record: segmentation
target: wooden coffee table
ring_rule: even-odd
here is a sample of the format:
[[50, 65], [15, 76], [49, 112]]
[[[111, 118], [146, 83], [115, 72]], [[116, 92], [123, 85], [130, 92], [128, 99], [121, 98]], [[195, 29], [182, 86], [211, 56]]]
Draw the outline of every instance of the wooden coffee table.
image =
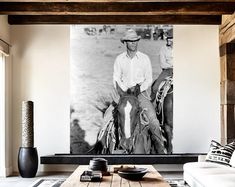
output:
[[[113, 167], [118, 167], [117, 165], [113, 166], [110, 166], [111, 175], [109, 176], [103, 176], [102, 182], [80, 182], [80, 176], [83, 172], [84, 170], [88, 170], [88, 165], [81, 165], [73, 172], [61, 186], [62, 187], [151, 187], [155, 186], [160, 187], [170, 187], [170, 186], [163, 178], [155, 168], [151, 165], [135, 165], [137, 167], [141, 167], [148, 168], [148, 173], [139, 181], [131, 181], [120, 177], [117, 173], [113, 173]], [[135, 167], [134, 166], [134, 165], [128, 165], [129, 166]]]

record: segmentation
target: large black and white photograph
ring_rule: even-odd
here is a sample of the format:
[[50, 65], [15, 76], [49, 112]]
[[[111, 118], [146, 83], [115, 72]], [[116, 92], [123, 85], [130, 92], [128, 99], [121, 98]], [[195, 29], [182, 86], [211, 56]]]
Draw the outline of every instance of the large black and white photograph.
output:
[[173, 25], [72, 25], [70, 33], [70, 93], [71, 97], [70, 102], [70, 154], [172, 154], [173, 152], [173, 93], [173, 58], [172, 54], [173, 44]]

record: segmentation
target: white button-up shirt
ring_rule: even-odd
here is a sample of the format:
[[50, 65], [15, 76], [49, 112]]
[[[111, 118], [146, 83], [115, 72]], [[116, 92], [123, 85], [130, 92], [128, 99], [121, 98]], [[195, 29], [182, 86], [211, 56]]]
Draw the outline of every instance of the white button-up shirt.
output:
[[162, 69], [173, 68], [173, 61], [172, 48], [165, 46], [163, 46], [160, 51], [160, 64]]
[[117, 57], [114, 64], [114, 68], [113, 79], [114, 85], [116, 88], [116, 82], [117, 82], [120, 88], [124, 91], [125, 91], [129, 88], [130, 88], [137, 85], [135, 84], [139, 84], [141, 92], [146, 91], [150, 85], [151, 87], [152, 79], [152, 69], [150, 60], [148, 56], [138, 51], [137, 51], [135, 56], [131, 59], [126, 52], [123, 53], [118, 56]]

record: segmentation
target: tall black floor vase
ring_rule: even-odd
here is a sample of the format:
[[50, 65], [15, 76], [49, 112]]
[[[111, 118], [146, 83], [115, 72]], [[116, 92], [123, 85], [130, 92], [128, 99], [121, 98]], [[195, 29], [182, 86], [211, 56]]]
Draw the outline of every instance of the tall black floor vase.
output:
[[32, 147], [20, 147], [18, 155], [18, 167], [20, 174], [23, 178], [30, 178], [35, 177], [36, 173], [37, 173], [38, 165], [38, 158], [37, 149]]

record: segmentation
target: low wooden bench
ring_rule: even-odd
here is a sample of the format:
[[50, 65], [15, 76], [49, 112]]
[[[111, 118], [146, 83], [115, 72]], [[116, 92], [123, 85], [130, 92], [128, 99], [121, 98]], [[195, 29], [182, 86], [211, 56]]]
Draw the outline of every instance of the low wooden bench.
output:
[[[170, 187], [170, 186], [163, 178], [155, 168], [151, 165], [135, 165], [137, 167], [148, 168], [148, 173], [139, 181], [132, 181], [122, 178], [116, 173], [113, 172], [113, 168], [118, 166], [116, 165], [110, 166], [111, 175], [109, 176], [103, 176], [103, 178], [101, 182], [80, 182], [80, 175], [84, 172], [82, 171], [88, 170], [88, 165], [81, 165], [73, 172], [61, 186], [62, 187], [155, 187], [153, 186], [162, 187]], [[134, 165], [130, 166], [134, 167]]]

